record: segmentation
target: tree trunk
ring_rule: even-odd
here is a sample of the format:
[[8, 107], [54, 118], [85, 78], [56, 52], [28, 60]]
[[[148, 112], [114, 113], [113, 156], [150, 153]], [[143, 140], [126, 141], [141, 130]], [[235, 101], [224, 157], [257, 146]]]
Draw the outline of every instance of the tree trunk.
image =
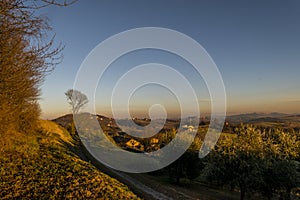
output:
[[244, 200], [245, 199], [246, 189], [246, 188], [242, 181], [240, 183], [239, 181], [240, 193], [240, 200]]
[[291, 188], [286, 188], [286, 192], [285, 197], [286, 200], [290, 200], [291, 198]]
[[246, 190], [242, 189], [240, 191], [240, 200], [244, 200], [245, 196], [245, 191]]

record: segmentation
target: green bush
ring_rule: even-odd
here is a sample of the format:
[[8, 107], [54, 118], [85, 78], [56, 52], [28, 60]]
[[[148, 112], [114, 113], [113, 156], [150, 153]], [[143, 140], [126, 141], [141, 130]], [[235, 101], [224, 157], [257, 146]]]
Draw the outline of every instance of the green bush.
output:
[[258, 129], [253, 126], [242, 126], [236, 130], [237, 135], [225, 135], [218, 143], [210, 154], [208, 163], [205, 170], [206, 177], [209, 182], [221, 185], [229, 185], [232, 189], [237, 185], [241, 193], [241, 199], [245, 198], [246, 193], [250, 194], [250, 192], [258, 192], [270, 199], [273, 195], [282, 191], [285, 191], [285, 198], [289, 199], [292, 189], [299, 186], [299, 162], [295, 161], [300, 157], [300, 148], [299, 133], [294, 132], [290, 133], [284, 131], [280, 129], [275, 129], [268, 132]]

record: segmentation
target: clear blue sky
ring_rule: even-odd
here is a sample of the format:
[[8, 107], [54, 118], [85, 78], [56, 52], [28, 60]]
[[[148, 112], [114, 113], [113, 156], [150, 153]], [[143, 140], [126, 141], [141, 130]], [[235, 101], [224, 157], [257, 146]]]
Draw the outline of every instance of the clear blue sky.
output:
[[[253, 1], [217, 1], [213, 0], [201, 1], [162, 1], [158, 0], [146, 1], [135, 0], [125, 1], [104, 1], [80, 0], [72, 6], [66, 8], [52, 7], [44, 8], [40, 12], [48, 17], [56, 35], [56, 41], [64, 43], [66, 47], [64, 51], [64, 60], [51, 75], [47, 76], [42, 89], [42, 94], [40, 102], [44, 118], [50, 118], [70, 112], [64, 94], [67, 89], [72, 88], [77, 71], [84, 59], [93, 48], [102, 41], [115, 34], [129, 29], [141, 27], [162, 27], [177, 30], [191, 37], [201, 44], [214, 60], [220, 71], [225, 84], [228, 100], [228, 114], [247, 112], [277, 112], [300, 113], [300, 94], [299, 90], [300, 82], [300, 1], [257, 0]], [[153, 62], [164, 63], [179, 68], [185, 65], [183, 61], [168, 54], [155, 51], [142, 51], [134, 55], [130, 55], [125, 59], [120, 58], [112, 69], [111, 74], [120, 74], [131, 65]], [[136, 106], [143, 106], [143, 95], [136, 94]], [[106, 89], [110, 91], [110, 76], [108, 72], [106, 84]], [[105, 92], [97, 90], [96, 98], [102, 99]], [[149, 95], [145, 94], [145, 100], [156, 94]], [[206, 99], [209, 97], [205, 94], [199, 98]], [[192, 70], [185, 75], [193, 76]], [[154, 89], [158, 94], [161, 89]], [[101, 107], [101, 102], [97, 106]]]

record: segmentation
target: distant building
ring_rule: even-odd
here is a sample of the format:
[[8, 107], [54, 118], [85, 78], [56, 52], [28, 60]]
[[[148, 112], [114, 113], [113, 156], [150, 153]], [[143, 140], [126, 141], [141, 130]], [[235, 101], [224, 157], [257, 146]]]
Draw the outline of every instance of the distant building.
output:
[[190, 125], [189, 127], [188, 125], [188, 130], [191, 131], [192, 131], [196, 128], [194, 126]]
[[142, 151], [144, 151], [144, 146], [139, 142], [133, 139], [131, 139], [127, 142], [126, 143], [127, 147], [134, 149], [138, 149]]
[[133, 139], [129, 140], [126, 144], [128, 147], [135, 148], [141, 145], [141, 143]]
[[184, 125], [181, 127], [185, 130], [192, 131], [196, 128], [194, 126], [190, 125]]
[[150, 141], [151, 144], [157, 144], [159, 141], [159, 139], [155, 138], [151, 138]]

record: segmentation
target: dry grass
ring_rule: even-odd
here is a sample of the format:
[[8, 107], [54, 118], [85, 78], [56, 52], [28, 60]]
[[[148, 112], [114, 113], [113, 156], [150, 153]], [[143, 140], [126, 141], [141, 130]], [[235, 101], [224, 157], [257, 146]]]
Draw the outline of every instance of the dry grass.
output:
[[46, 135], [52, 136], [56, 136], [62, 140], [63, 141], [67, 143], [72, 143], [72, 138], [69, 133], [66, 129], [59, 125], [54, 122], [47, 120], [41, 120], [39, 121], [40, 129], [45, 131], [46, 133]]
[[41, 131], [38, 133], [33, 133], [29, 135], [25, 135], [20, 133], [11, 133], [1, 137], [0, 172], [0, 199], [88, 199], [139, 199], [136, 195], [131, 192], [128, 187], [100, 171], [88, 162], [83, 161], [68, 148], [72, 143], [72, 139], [64, 129], [55, 123], [47, 121], [41, 121]]

